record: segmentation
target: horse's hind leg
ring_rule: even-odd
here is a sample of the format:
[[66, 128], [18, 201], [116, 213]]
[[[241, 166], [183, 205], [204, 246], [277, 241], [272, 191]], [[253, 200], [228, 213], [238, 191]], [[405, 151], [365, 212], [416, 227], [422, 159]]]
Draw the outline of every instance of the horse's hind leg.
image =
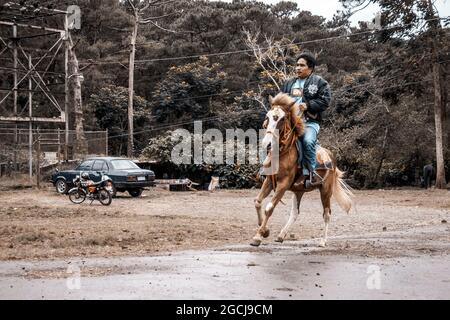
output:
[[265, 209], [265, 214], [261, 225], [256, 234], [253, 238], [251, 245], [255, 246], [259, 246], [261, 244], [263, 236], [267, 236], [269, 232], [267, 225], [268, 220], [272, 214], [275, 207], [282, 198], [284, 194], [290, 186], [289, 182], [290, 182], [288, 178], [278, 182], [274, 195], [271, 200], [267, 205]]
[[258, 218], [258, 226], [262, 226], [261, 225], [263, 221], [263, 213], [261, 209], [262, 203], [262, 202], [270, 193], [272, 189], [272, 186], [269, 178], [267, 176], [264, 181], [260, 191], [254, 201], [257, 214]]
[[323, 215], [325, 226], [324, 231], [324, 235], [319, 244], [320, 247], [325, 247], [327, 243], [328, 230], [328, 226], [330, 221], [331, 215], [331, 205], [330, 207], [332, 193], [332, 189], [331, 184], [327, 183], [324, 183], [320, 190], [322, 206], [323, 206]]
[[301, 200], [304, 193], [302, 192], [296, 192], [293, 194], [292, 201], [292, 205], [289, 218], [286, 224], [281, 231], [275, 241], [278, 242], [282, 243], [286, 237], [287, 233], [293, 224], [296, 220], [299, 214], [299, 209]]

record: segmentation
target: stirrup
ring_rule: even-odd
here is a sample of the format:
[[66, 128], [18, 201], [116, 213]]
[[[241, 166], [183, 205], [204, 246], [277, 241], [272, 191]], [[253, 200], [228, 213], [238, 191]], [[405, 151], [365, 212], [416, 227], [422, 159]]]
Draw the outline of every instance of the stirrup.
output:
[[[313, 187], [321, 185], [324, 181], [320, 175], [315, 171], [311, 172], [310, 171], [310, 175], [309, 179], [306, 179], [305, 182], [305, 189], [309, 189]], [[320, 180], [313, 182], [312, 181], [315, 175]]]

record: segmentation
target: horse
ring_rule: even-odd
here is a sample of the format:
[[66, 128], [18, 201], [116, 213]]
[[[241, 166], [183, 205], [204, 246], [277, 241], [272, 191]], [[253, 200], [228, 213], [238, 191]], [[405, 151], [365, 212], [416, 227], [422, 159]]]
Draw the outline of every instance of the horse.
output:
[[[268, 237], [270, 232], [267, 226], [268, 221], [277, 205], [281, 200], [286, 191], [294, 192], [289, 219], [278, 235], [275, 241], [282, 243], [291, 227], [298, 217], [300, 204], [303, 194], [319, 188], [323, 209], [323, 216], [325, 225], [324, 234], [318, 246], [325, 247], [327, 243], [328, 227], [331, 216], [331, 197], [333, 196], [341, 208], [348, 213], [353, 206], [353, 194], [349, 187], [342, 178], [344, 173], [337, 168], [336, 160], [331, 151], [321, 147], [317, 148], [316, 152], [318, 163], [316, 171], [322, 179], [322, 183], [306, 189], [303, 183], [294, 183], [301, 173], [301, 169], [298, 165], [298, 155], [295, 142], [304, 132], [304, 123], [300, 115], [300, 107], [288, 94], [280, 93], [274, 97], [269, 97], [271, 107], [266, 116], [263, 126], [266, 130], [262, 143], [262, 147], [271, 150], [262, 165], [266, 168], [271, 161], [278, 161], [278, 167], [277, 173], [266, 175], [259, 193], [254, 201], [257, 214], [259, 227], [250, 244], [254, 246], [259, 246], [264, 238]], [[262, 201], [270, 194], [273, 189], [274, 194], [262, 213]], [[274, 145], [278, 146], [278, 160], [273, 155]]]

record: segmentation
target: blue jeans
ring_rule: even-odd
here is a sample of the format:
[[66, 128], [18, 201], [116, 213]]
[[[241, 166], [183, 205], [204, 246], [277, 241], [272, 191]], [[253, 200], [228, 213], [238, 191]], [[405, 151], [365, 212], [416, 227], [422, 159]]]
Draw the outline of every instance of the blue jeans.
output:
[[314, 171], [316, 167], [316, 147], [317, 137], [320, 130], [320, 125], [316, 122], [312, 121], [308, 121], [306, 124], [304, 134], [297, 140], [301, 141], [302, 152], [303, 154], [301, 165], [302, 165], [303, 175], [309, 175], [310, 171]]

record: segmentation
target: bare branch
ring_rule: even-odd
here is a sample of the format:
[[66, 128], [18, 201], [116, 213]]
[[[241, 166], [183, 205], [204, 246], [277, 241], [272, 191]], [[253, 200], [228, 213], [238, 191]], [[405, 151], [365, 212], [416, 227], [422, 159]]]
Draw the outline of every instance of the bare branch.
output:
[[146, 3], [143, 8], [142, 8], [138, 11], [142, 12], [148, 9], [150, 5], [150, 1], [146, 1]]
[[179, 33], [178, 31], [167, 29], [159, 25], [158, 23], [151, 20], [149, 20], [145, 23], [142, 24], [146, 24], [148, 23], [152, 24], [156, 27], [164, 31], [174, 33]]
[[174, 2], [174, 0], [164, 1], [166, 2], [160, 2], [161, 0], [152, 1], [148, 0], [147, 0], [145, 5], [140, 10], [139, 8], [139, 12], [143, 12], [149, 8], [151, 6], [162, 6], [167, 4], [170, 3]]
[[85, 66], [80, 68], [79, 70], [80, 72], [92, 66], [92, 65], [96, 65], [95, 64], [94, 60], [93, 62], [92, 59], [87, 60], [90, 62]]
[[139, 21], [141, 24], [145, 24], [148, 23], [149, 20], [154, 20], [168, 17], [176, 14], [179, 13], [181, 14], [183, 11], [183, 10], [178, 12], [174, 12], [167, 14], [163, 15], [154, 17], [150, 17], [143, 19]]
[[106, 28], [112, 30], [120, 32], [130, 32], [130, 29], [124, 29], [112, 27], [106, 26]]
[[176, 0], [171, 0], [163, 2], [159, 2], [162, 0], [156, 0], [154, 1], [150, 1], [149, 4], [151, 6], [158, 6], [165, 5], [165, 4], [174, 2]]
[[[366, 4], [366, 0], [362, 0], [364, 1], [361, 1], [356, 5], [351, 8], [355, 10], [353, 11], [350, 10], [349, 17], [350, 17], [358, 12], [363, 10], [368, 7], [371, 3], [371, 1], [368, 1]], [[357, 9], [355, 8], [360, 7], [362, 8]], [[365, 5], [362, 7], [360, 6]]]
[[244, 29], [244, 33], [246, 37], [244, 40], [247, 46], [251, 49], [252, 49], [254, 57], [255, 57], [258, 64], [262, 67], [276, 87], [277, 87], [278, 91], [282, 91], [281, 90], [278, 84], [273, 75], [274, 71], [272, 68], [272, 70], [268, 69], [264, 63], [264, 61], [268, 59], [267, 56], [268, 51], [270, 51], [270, 48], [264, 52], [262, 50], [258, 44], [257, 45], [257, 41], [258, 33], [254, 36], [251, 35], [250, 31]]
[[254, 97], [255, 100], [264, 108], [267, 113], [268, 111], [268, 110], [264, 103], [263, 94], [263, 90], [262, 90], [260, 85], [258, 85], [259, 92], [259, 96], [258, 97]]
[[131, 0], [127, 0], [127, 1], [131, 7], [132, 7], [133, 11], [136, 11], [136, 7], [134, 5]]

